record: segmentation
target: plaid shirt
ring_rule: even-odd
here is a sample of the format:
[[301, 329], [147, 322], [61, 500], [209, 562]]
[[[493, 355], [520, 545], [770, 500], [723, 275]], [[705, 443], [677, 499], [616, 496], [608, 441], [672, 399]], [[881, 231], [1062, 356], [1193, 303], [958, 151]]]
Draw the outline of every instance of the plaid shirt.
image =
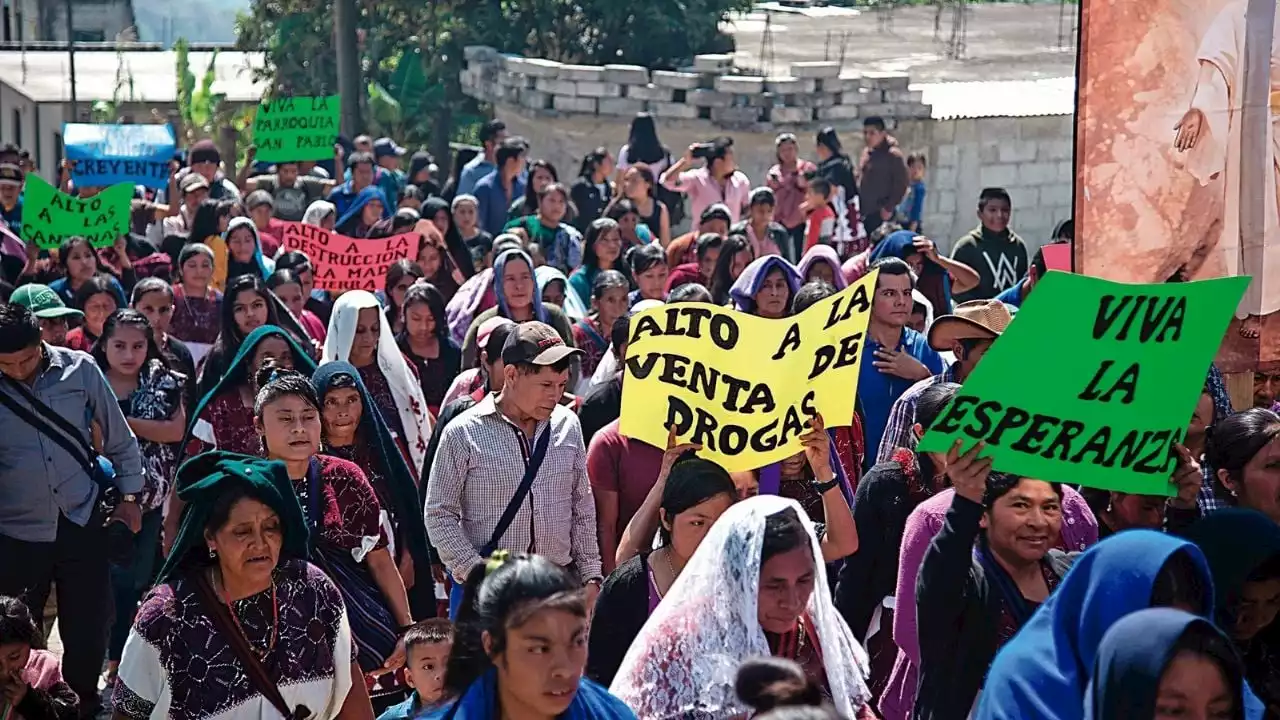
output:
[[918, 443], [913, 430], [916, 420], [916, 407], [919, 396], [929, 387], [942, 382], [959, 382], [956, 378], [957, 363], [952, 363], [942, 373], [918, 382], [907, 390], [894, 402], [888, 418], [885, 432], [880, 443], [875, 463], [891, 461], [895, 449], [904, 448], [914, 451]]
[[549, 421], [538, 422], [532, 439], [499, 411], [492, 393], [443, 428], [438, 451], [430, 471], [425, 521], [430, 540], [453, 577], [461, 581], [482, 559], [478, 551], [489, 542], [501, 516], [520, 485], [535, 438], [546, 432], [552, 433], [544, 459], [525, 502], [496, 546], [500, 549], [541, 554], [562, 567], [572, 566], [584, 581], [602, 578], [594, 502], [586, 469], [586, 453], [577, 416], [568, 407], [556, 406]]

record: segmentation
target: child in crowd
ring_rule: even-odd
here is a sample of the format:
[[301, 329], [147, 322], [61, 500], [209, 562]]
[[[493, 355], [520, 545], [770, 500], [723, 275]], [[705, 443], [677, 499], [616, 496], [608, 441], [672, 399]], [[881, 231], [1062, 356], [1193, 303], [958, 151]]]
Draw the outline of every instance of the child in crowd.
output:
[[807, 213], [806, 226], [806, 238], [804, 250], [806, 252], [817, 244], [831, 244], [834, 236], [836, 220], [836, 215], [830, 204], [832, 189], [829, 181], [823, 178], [814, 178], [808, 186], [803, 207]]
[[926, 191], [925, 176], [927, 169], [927, 159], [923, 153], [918, 152], [908, 155], [907, 164], [909, 183], [907, 193], [896, 209], [896, 218], [903, 228], [911, 230], [918, 233], [922, 232], [921, 223]]
[[44, 636], [26, 605], [17, 598], [0, 596], [0, 716], [9, 720], [74, 720], [78, 714], [77, 695], [63, 679], [59, 657], [45, 649]]
[[444, 674], [453, 643], [454, 637], [452, 624], [445, 618], [432, 618], [415, 623], [405, 633], [404, 640], [406, 651], [406, 672], [407, 682], [414, 692], [407, 700], [386, 710], [379, 716], [378, 720], [411, 720], [419, 715], [421, 711], [436, 705], [446, 699], [444, 695]]

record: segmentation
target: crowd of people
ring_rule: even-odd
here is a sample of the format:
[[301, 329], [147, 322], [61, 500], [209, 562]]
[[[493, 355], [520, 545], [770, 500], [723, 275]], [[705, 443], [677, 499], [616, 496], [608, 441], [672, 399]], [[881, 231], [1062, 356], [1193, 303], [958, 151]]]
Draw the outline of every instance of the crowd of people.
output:
[[[803, 708], [804, 717], [904, 720], [1280, 718], [1280, 420], [1276, 378], [1259, 372], [1253, 408], [1235, 410], [1214, 367], [1177, 453], [1173, 498], [1100, 491], [994, 471], [981, 446], [923, 453], [916, 445], [1049, 269], [1011, 228], [1011, 194], [987, 187], [976, 200], [977, 227], [944, 256], [922, 222], [927, 158], [902, 150], [879, 117], [863, 122], [864, 150], [851, 155], [831, 127], [807, 142], [784, 132], [765, 178], [747, 177], [727, 136], [674, 152], [660, 141], [654, 119], [640, 114], [620, 149], [591, 148], [571, 183], [498, 119], [483, 125], [480, 150], [458, 152], [446, 177], [424, 151], [410, 155], [391, 138], [338, 138], [332, 162], [249, 163], [229, 178], [214, 144], [198, 141], [175, 158], [166, 192], [138, 191], [131, 233], [105, 249], [73, 237], [47, 252], [20, 238], [23, 174], [34, 171], [17, 147], [0, 147], [0, 273], [0, 718], [180, 717], [407, 718], [731, 718]], [[621, 431], [622, 386], [633, 315], [664, 304], [702, 302], [773, 320], [798, 314], [877, 270], [852, 417], [808, 417], [800, 453], [756, 470], [729, 472], [671, 434], [663, 448]], [[416, 234], [414, 253], [391, 265], [378, 292], [317, 289], [314, 260], [282, 246], [283, 227], [294, 221], [360, 239]], [[69, 163], [59, 179], [64, 190], [88, 198], [101, 188], [76, 187]], [[1073, 242], [1069, 219], [1044, 243]], [[63, 653], [45, 649], [55, 618]]]

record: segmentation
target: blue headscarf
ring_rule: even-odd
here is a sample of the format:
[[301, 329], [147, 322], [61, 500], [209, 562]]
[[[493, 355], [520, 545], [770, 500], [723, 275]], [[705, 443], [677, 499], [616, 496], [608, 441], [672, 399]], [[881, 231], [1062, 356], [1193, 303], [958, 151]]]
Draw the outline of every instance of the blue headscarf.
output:
[[338, 220], [335, 225], [335, 232], [350, 236], [354, 227], [348, 227], [349, 223], [359, 224], [363, 208], [370, 202], [376, 200], [382, 204], [381, 218], [385, 219], [391, 217], [391, 211], [389, 207], [387, 198], [380, 188], [374, 184], [360, 191], [352, 201], [346, 212]]
[[493, 285], [499, 311], [499, 315], [510, 319], [511, 315], [506, 299], [502, 281], [505, 265], [509, 260], [516, 259], [524, 261], [529, 267], [533, 286], [533, 310], [534, 318], [544, 323], [548, 322], [546, 313], [543, 307], [541, 292], [536, 279], [533, 261], [525, 251], [513, 248], [505, 251], [495, 260], [493, 271]]
[[1232, 649], [1231, 641], [1211, 623], [1200, 617], [1170, 608], [1153, 608], [1129, 614], [1115, 623], [1102, 640], [1085, 697], [1084, 716], [1086, 720], [1132, 720], [1154, 717], [1160, 680], [1180, 640], [1191, 630], [1217, 636], [1225, 653], [1214, 653], [1214, 658], [1223, 669], [1235, 701], [1234, 719], [1246, 718], [1242, 662]]
[[1183, 553], [1197, 570], [1203, 591], [1202, 605], [1208, 618], [1213, 616], [1213, 582], [1205, 557], [1193, 543], [1158, 532], [1147, 530], [1129, 530], [1111, 537], [1082, 554], [1054, 592], [996, 657], [986, 678], [974, 719], [979, 720], [1083, 720], [1082, 699], [1103, 636], [1123, 616], [1150, 607], [1154, 582], [1167, 561], [1177, 553]]
[[[491, 667], [474, 681], [458, 700], [437, 707], [422, 716], [419, 720], [490, 720], [499, 717], [498, 702], [497, 673], [496, 668]], [[578, 689], [568, 710], [558, 717], [562, 720], [636, 720], [636, 716], [629, 707], [602, 687], [584, 676], [579, 682]]]
[[[931, 303], [937, 316], [949, 313], [952, 306], [952, 286], [950, 273], [940, 266], [927, 259], [923, 259], [923, 274], [918, 280], [917, 287]], [[868, 268], [878, 261], [888, 257], [903, 259], [912, 254], [917, 252], [914, 248], [914, 240], [918, 233], [907, 230], [900, 230], [889, 235], [873, 248], [868, 258]]]
[[260, 277], [264, 280], [268, 279], [274, 269], [274, 262], [265, 259], [262, 252], [260, 235], [252, 219], [245, 217], [237, 217], [230, 221], [227, 229], [222, 238], [228, 245], [228, 270], [226, 280], [228, 282], [239, 274], [249, 274], [232, 272], [232, 266], [237, 264], [230, 256], [229, 242], [232, 232], [241, 227], [247, 227], [252, 232], [255, 244], [253, 257], [251, 262], [257, 267]]
[[385, 478], [393, 507], [387, 508], [397, 520], [397, 529], [408, 552], [425, 567], [429, 567], [428, 542], [422, 518], [422, 507], [418, 500], [418, 489], [414, 477], [378, 408], [356, 368], [346, 361], [330, 361], [319, 366], [312, 375], [311, 381], [322, 407], [327, 393], [334, 378], [341, 373], [350, 376], [361, 398], [362, 411], [356, 440], [369, 449], [371, 458], [378, 466], [372, 469]]
[[801, 275], [790, 262], [777, 255], [766, 255], [752, 261], [732, 285], [730, 293], [735, 309], [753, 314], [755, 310], [754, 297], [759, 291], [769, 273], [776, 269], [781, 270], [790, 290], [790, 299], [793, 300], [802, 283]]
[[1218, 614], [1215, 620], [1223, 627], [1233, 627], [1232, 608], [1243, 585], [1261, 565], [1280, 553], [1280, 527], [1266, 515], [1257, 511], [1237, 508], [1227, 508], [1213, 513], [1196, 522], [1186, 533], [1187, 539], [1196, 544], [1204, 554], [1214, 578], [1215, 602]]
[[907, 230], [899, 230], [882, 239], [872, 250], [868, 258], [868, 266], [879, 260], [890, 257], [902, 259], [915, 252], [914, 245], [914, 239], [918, 233]]

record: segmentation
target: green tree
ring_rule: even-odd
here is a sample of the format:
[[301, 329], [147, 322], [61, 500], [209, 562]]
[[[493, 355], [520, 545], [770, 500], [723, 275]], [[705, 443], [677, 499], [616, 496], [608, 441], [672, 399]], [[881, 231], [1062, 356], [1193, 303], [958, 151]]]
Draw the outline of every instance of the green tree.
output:
[[[463, 48], [468, 45], [490, 45], [506, 52], [578, 63], [632, 63], [654, 68], [672, 68], [689, 62], [694, 54], [732, 50], [732, 40], [719, 32], [719, 25], [730, 12], [750, 10], [753, 0], [646, 0], [637, 4], [615, 0], [357, 0], [357, 27], [364, 84], [370, 89], [364, 101], [371, 132], [386, 132], [411, 145], [427, 145], [439, 156], [445, 156], [449, 140], [471, 140], [484, 114], [476, 102], [462, 93], [458, 77], [463, 65]], [[333, 3], [329, 0], [253, 0], [250, 12], [237, 19], [238, 48], [266, 53], [265, 74], [274, 93], [300, 95], [336, 93], [337, 81], [333, 31]]]

